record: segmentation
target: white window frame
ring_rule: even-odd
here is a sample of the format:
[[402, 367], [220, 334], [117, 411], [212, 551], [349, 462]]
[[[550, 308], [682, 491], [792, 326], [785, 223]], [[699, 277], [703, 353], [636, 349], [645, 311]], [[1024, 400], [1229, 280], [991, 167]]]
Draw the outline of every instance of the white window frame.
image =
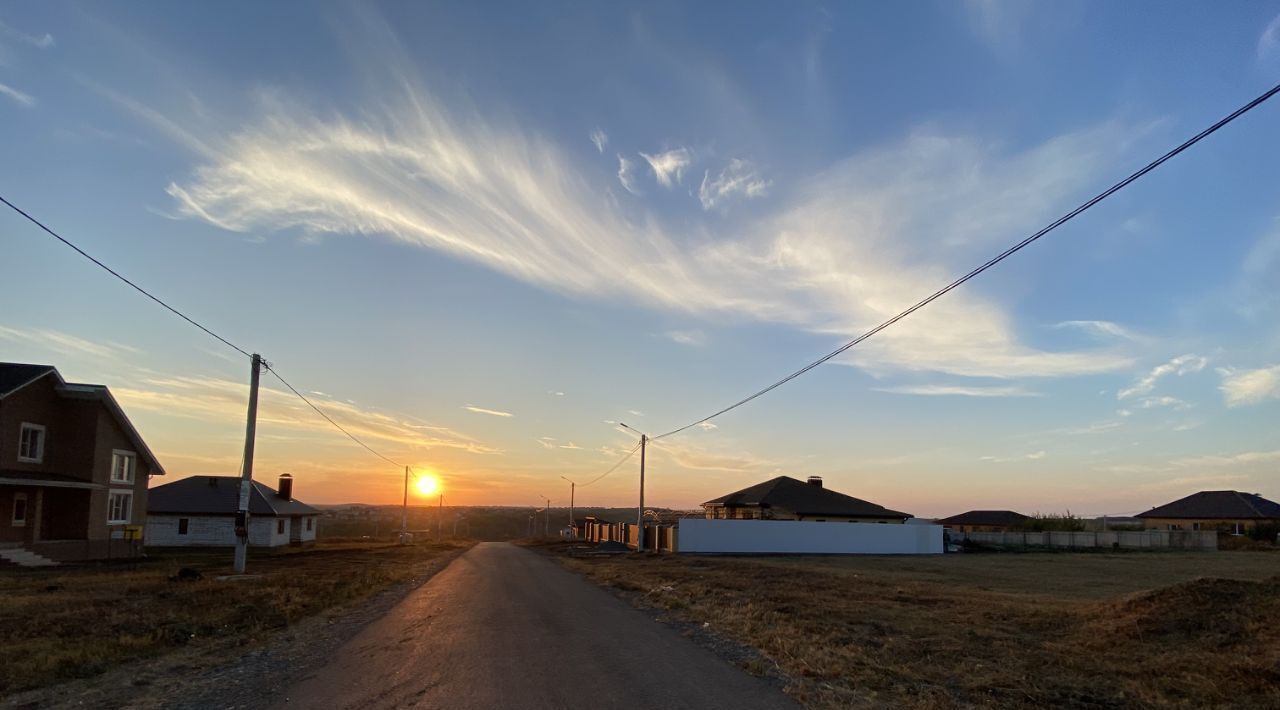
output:
[[[44, 425], [28, 422], [21, 422], [17, 461], [25, 463], [43, 463], [47, 437], [47, 430]], [[28, 431], [34, 431], [39, 432], [37, 451], [35, 457], [23, 456], [23, 440]]]
[[[124, 484], [131, 485], [136, 482], [136, 471], [137, 457], [135, 452], [126, 450], [113, 449], [112, 454], [112, 460], [110, 476], [110, 482], [113, 484]], [[127, 468], [127, 478], [117, 478], [117, 460], [126, 460], [129, 462]]]
[[[107, 507], [107, 524], [130, 524], [133, 510], [133, 505], [134, 491], [130, 489], [110, 489], [108, 494]], [[113, 515], [115, 506], [114, 501], [118, 495], [128, 498], [127, 510], [123, 518], [118, 518]]]
[[[29, 500], [26, 492], [15, 492], [13, 499], [13, 504], [11, 512], [11, 523], [12, 527], [25, 527], [30, 514]], [[20, 500], [22, 503], [22, 517], [18, 518], [18, 504]]]

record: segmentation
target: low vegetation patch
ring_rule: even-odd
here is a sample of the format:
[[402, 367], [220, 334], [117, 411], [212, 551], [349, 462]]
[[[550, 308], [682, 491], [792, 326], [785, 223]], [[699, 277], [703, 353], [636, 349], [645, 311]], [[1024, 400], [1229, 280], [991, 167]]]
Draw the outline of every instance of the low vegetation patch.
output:
[[116, 565], [0, 573], [0, 696], [71, 679], [92, 676], [116, 666], [192, 645], [221, 644], [232, 648], [251, 645], [305, 617], [362, 599], [388, 586], [411, 579], [435, 559], [462, 549], [450, 544], [404, 546], [347, 544], [271, 552], [250, 550], [249, 572], [255, 576], [223, 581], [216, 578], [230, 572], [229, 550], [161, 553], [131, 566]]
[[[563, 554], [564, 564], [682, 622], [692, 623], [756, 650], [790, 680], [787, 692], [814, 708], [877, 707], [1274, 707], [1280, 704], [1280, 583], [1274, 556], [1242, 553], [952, 555], [924, 558], [739, 558], [635, 555], [607, 558], [576, 558]], [[1195, 579], [1214, 570], [1236, 579]]]

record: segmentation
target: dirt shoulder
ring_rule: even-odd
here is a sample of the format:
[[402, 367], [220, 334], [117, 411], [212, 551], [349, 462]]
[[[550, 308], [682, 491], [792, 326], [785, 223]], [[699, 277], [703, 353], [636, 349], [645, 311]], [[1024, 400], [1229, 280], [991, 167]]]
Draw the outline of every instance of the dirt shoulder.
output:
[[[150, 560], [136, 569], [88, 569], [0, 578], [0, 593], [9, 592], [19, 603], [0, 612], [0, 627], [26, 652], [25, 667], [39, 673], [72, 675], [75, 679], [9, 694], [0, 703], [1, 707], [36, 708], [75, 706], [110, 708], [249, 708], [266, 706], [295, 678], [322, 664], [330, 652], [460, 555], [469, 545], [392, 546], [344, 545], [254, 558], [249, 568], [262, 576], [232, 581], [216, 581], [212, 575], [226, 570], [222, 558], [191, 553]], [[182, 566], [201, 569], [204, 579], [194, 582], [169, 581]], [[21, 665], [8, 665], [15, 653], [10, 650], [0, 664], [8, 678], [20, 678]], [[122, 629], [146, 642], [121, 642]]]
[[759, 674], [775, 667], [793, 697], [812, 708], [883, 707], [1272, 707], [1280, 705], [1280, 558], [1267, 554], [1226, 556], [1222, 553], [983, 555], [934, 557], [768, 558], [635, 555], [574, 558], [563, 545], [542, 548], [573, 570], [674, 621], [755, 650], [760, 660], [738, 660], [743, 667]]

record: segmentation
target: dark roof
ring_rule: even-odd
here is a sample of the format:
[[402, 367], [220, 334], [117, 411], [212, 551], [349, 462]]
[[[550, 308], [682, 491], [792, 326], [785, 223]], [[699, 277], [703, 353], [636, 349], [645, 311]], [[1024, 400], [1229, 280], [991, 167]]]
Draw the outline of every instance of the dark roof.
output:
[[[201, 514], [234, 514], [238, 507], [240, 478], [232, 476], [216, 476], [198, 475], [151, 488], [148, 492], [148, 514], [170, 513]], [[258, 481], [253, 481], [249, 510], [251, 515], [265, 515], [282, 516], [319, 514], [320, 511], [295, 499], [286, 500], [270, 487]]]
[[145, 458], [149, 465], [151, 475], [164, 475], [164, 469], [105, 385], [70, 383], [66, 382], [54, 366], [16, 363], [0, 363], [0, 399], [5, 397], [46, 376], [52, 374], [56, 380], [55, 388], [59, 395], [71, 399], [84, 399], [102, 402], [113, 415], [127, 437], [129, 437], [138, 453]]
[[1227, 490], [1228, 491], [1203, 491], [1141, 513], [1136, 517], [1143, 518], [1232, 519], [1280, 519], [1280, 504], [1261, 497], [1260, 495]]
[[0, 399], [49, 373], [55, 371], [54, 366], [16, 363], [0, 363]]
[[1030, 519], [1030, 517], [1010, 510], [974, 510], [935, 521], [938, 525], [977, 525], [1000, 526], [1010, 526], [1019, 524]]
[[910, 518], [909, 514], [887, 509], [879, 505], [786, 476], [781, 476], [701, 504], [705, 507], [715, 506], [732, 507], [763, 507], [783, 509], [800, 515], [824, 515], [858, 517], [869, 517]]

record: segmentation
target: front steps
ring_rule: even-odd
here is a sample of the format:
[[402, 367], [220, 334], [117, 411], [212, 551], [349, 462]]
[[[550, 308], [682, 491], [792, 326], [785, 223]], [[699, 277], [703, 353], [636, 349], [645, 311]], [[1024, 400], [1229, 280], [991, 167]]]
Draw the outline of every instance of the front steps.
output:
[[10, 548], [8, 549], [0, 549], [0, 564], [6, 563], [22, 567], [48, 567], [60, 565], [57, 561], [48, 558], [26, 549], [18, 548]]

